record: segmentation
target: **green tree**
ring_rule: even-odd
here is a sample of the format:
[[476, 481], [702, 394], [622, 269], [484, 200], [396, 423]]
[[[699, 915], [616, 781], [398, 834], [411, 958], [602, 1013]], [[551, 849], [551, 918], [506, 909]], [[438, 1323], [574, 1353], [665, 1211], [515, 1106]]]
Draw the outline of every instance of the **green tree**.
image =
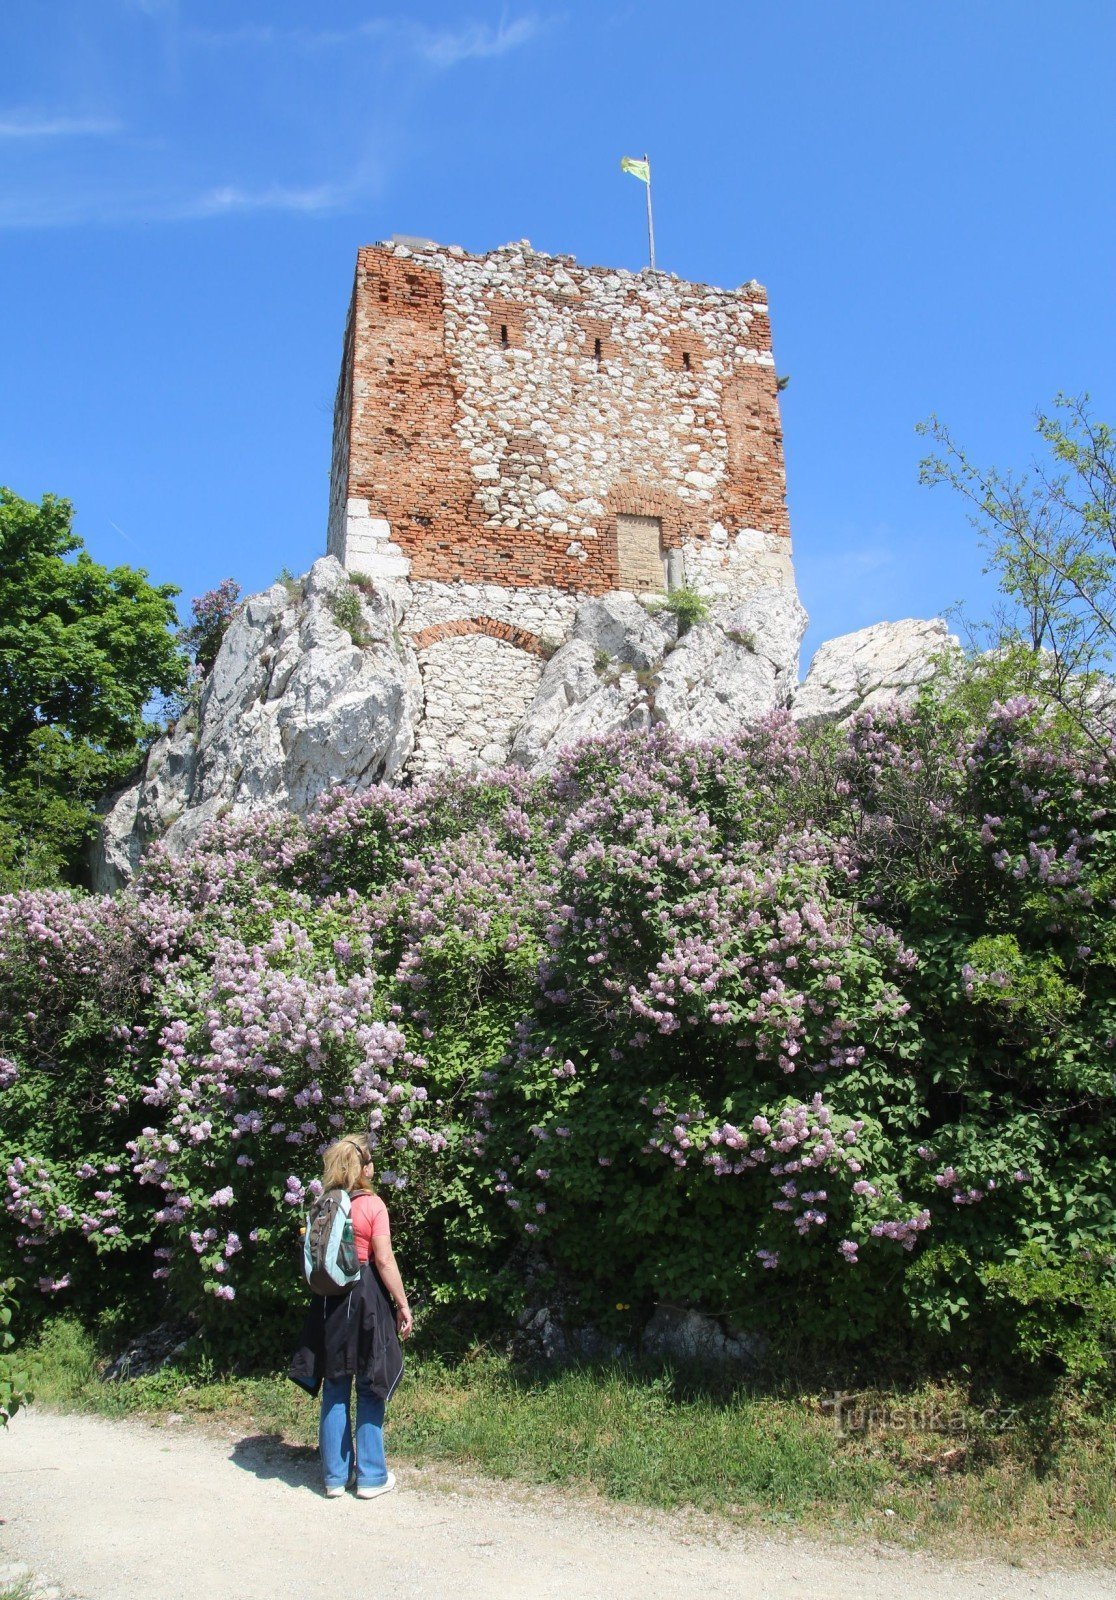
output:
[[185, 684], [186, 661], [174, 638], [176, 587], [151, 585], [145, 571], [124, 566], [108, 568], [92, 560], [73, 528], [70, 502], [48, 494], [38, 506], [0, 488], [0, 888], [53, 882], [74, 875], [83, 845], [96, 829], [95, 801], [130, 774], [156, 729], [144, 719], [144, 706], [154, 692], [172, 695]]
[[1051, 412], [1038, 412], [1034, 428], [1046, 447], [1046, 458], [1034, 460], [1028, 473], [1004, 473], [976, 466], [942, 423], [933, 417], [918, 427], [939, 449], [921, 462], [920, 480], [927, 485], [948, 484], [970, 502], [970, 517], [990, 557], [985, 570], [995, 576], [1002, 600], [990, 622], [974, 629], [975, 641], [995, 649], [1000, 661], [987, 669], [1025, 690], [1048, 696], [1088, 728], [1096, 704], [1101, 675], [1110, 672], [1116, 652], [1116, 432], [1093, 416], [1088, 396], [1058, 395]]

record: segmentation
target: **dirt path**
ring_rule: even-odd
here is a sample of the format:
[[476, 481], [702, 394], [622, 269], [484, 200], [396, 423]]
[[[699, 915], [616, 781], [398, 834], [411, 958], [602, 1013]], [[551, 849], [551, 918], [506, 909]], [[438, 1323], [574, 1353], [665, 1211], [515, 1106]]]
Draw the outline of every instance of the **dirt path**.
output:
[[1026, 1571], [990, 1563], [952, 1563], [890, 1549], [847, 1550], [756, 1533], [714, 1534], [684, 1520], [478, 1480], [442, 1488], [403, 1468], [398, 1492], [373, 1502], [321, 1497], [315, 1456], [265, 1437], [216, 1438], [190, 1429], [47, 1413], [32, 1408], [0, 1435], [0, 1560], [24, 1560], [75, 1595], [94, 1600], [319, 1600], [325, 1592], [390, 1593], [399, 1600], [589, 1600], [707, 1600], [714, 1595], [771, 1600], [966, 1600], [1013, 1600], [1057, 1594], [1059, 1600], [1113, 1600], [1116, 1571]]

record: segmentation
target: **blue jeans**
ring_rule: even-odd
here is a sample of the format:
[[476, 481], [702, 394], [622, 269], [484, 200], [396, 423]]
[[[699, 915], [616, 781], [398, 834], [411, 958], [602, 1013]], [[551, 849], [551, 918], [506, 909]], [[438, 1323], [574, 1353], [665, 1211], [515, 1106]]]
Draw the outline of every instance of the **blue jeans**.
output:
[[[353, 1470], [353, 1436], [349, 1412], [352, 1377], [322, 1382], [319, 1444], [325, 1487], [346, 1487]], [[363, 1379], [358, 1379], [356, 1385], [356, 1473], [358, 1488], [378, 1487], [388, 1480], [383, 1435], [385, 1402], [374, 1395]]]

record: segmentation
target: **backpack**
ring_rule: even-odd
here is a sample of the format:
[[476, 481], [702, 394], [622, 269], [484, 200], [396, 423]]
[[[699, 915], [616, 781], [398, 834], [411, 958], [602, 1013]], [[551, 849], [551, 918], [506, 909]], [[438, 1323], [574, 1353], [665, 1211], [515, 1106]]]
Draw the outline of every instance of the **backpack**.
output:
[[360, 1272], [351, 1217], [351, 1199], [346, 1189], [327, 1190], [313, 1200], [307, 1212], [304, 1233], [302, 1264], [303, 1275], [313, 1293], [328, 1296], [341, 1294], [360, 1278]]

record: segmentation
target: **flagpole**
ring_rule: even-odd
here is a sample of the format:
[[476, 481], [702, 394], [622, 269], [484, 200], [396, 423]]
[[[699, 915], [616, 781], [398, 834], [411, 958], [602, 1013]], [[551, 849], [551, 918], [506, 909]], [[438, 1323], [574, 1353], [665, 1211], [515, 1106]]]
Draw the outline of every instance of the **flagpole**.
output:
[[647, 171], [647, 217], [649, 241], [650, 269], [653, 273], [656, 269], [651, 190], [651, 173], [649, 155], [645, 152], [644, 159]]

